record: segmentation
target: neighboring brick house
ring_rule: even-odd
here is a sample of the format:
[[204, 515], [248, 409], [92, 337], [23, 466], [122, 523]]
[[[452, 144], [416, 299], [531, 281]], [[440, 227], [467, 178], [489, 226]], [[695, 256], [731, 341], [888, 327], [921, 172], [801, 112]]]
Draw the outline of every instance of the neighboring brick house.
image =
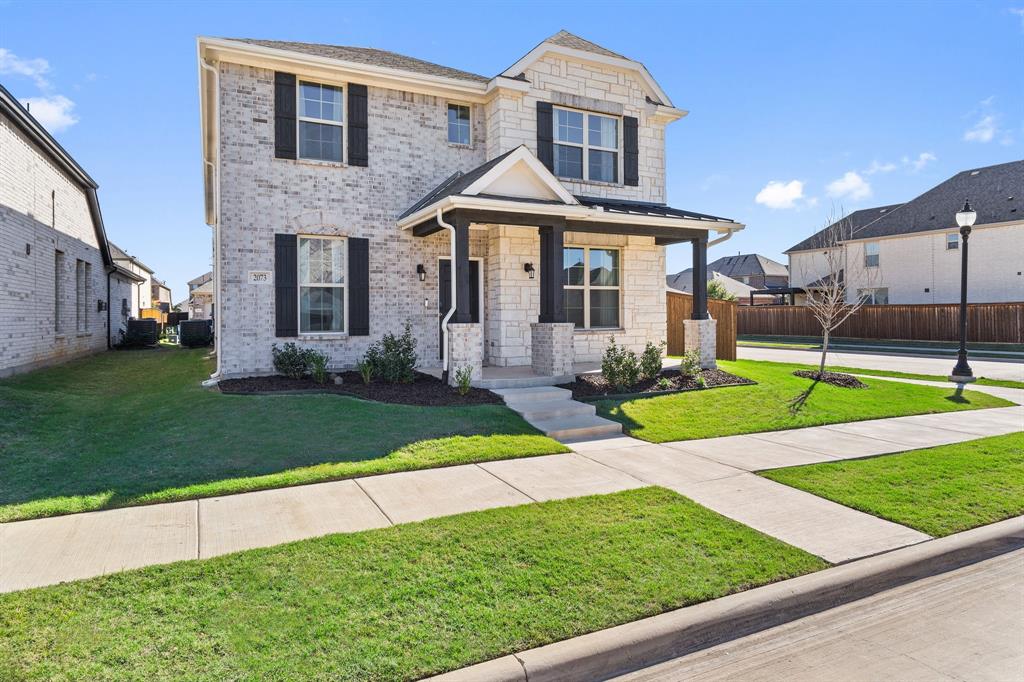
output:
[[[489, 385], [490, 368], [519, 368], [525, 380], [549, 382], [571, 373], [574, 362], [597, 361], [611, 337], [635, 350], [666, 337], [665, 245], [691, 241], [696, 266], [704, 268], [709, 238], [719, 242], [744, 226], [734, 221], [666, 206], [664, 126], [684, 116], [641, 64], [563, 31], [544, 41], [499, 76], [486, 77], [375, 49], [260, 40], [205, 38], [198, 39], [207, 221], [214, 229], [214, 288], [219, 377], [272, 372], [271, 346], [291, 340], [326, 352], [335, 367], [352, 366], [380, 335], [411, 323], [423, 367], [472, 367], [477, 385]], [[690, 339], [714, 333], [699, 284]]]
[[171, 302], [171, 289], [161, 280], [153, 277], [151, 287], [151, 303], [152, 307], [166, 313], [171, 312], [172, 303]]
[[110, 242], [110, 249], [112, 257], [117, 265], [137, 275], [141, 278], [132, 289], [130, 301], [130, 315], [134, 318], [142, 318], [142, 310], [148, 310], [154, 308], [153, 295], [154, 270], [145, 265], [137, 258], [129, 254], [112, 242]]
[[806, 302], [799, 292], [811, 288], [829, 274], [824, 248], [828, 234], [840, 235], [847, 300], [863, 297], [872, 304], [925, 304], [956, 303], [960, 302], [961, 240], [954, 217], [967, 198], [978, 215], [969, 240], [968, 296], [971, 303], [1019, 302], [1024, 300], [1024, 161], [1017, 161], [963, 171], [906, 203], [858, 210], [788, 249], [792, 287], [798, 304]]
[[181, 312], [187, 312], [191, 319], [213, 319], [213, 272], [211, 271], [190, 280], [187, 284], [189, 291], [189, 297], [177, 305]]
[[114, 265], [107, 244], [94, 181], [10, 93], [0, 85], [0, 378], [104, 350], [118, 341], [127, 319], [122, 303], [128, 299], [135, 275]]

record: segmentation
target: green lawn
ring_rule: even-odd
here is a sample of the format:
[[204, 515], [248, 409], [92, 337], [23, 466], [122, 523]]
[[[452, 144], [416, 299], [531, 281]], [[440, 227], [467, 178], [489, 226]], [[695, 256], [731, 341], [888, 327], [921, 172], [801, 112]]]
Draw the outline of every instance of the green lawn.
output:
[[563, 445], [541, 435], [505, 406], [421, 407], [383, 404], [334, 395], [238, 396], [200, 388], [200, 382], [213, 370], [204, 350], [158, 350], [106, 353], [0, 382], [0, 522], [105, 508], [184, 499], [378, 473], [567, 451]]
[[655, 443], [767, 431], [878, 418], [989, 407], [1008, 406], [1012, 404], [984, 393], [965, 391], [962, 399], [954, 399], [952, 385], [948, 389], [878, 380], [866, 379], [869, 389], [846, 389], [818, 383], [799, 410], [792, 411], [789, 404], [812, 385], [813, 381], [793, 376], [792, 372], [804, 365], [744, 360], [718, 362], [721, 369], [757, 381], [757, 385], [731, 387], [628, 400], [605, 400], [596, 403], [599, 415], [621, 422], [631, 436]]
[[[827, 369], [833, 371], [864, 375], [899, 378], [933, 381], [948, 382], [948, 376], [932, 375], [883, 370], [835, 366], [828, 365]], [[981, 377], [975, 383], [976, 385], [1011, 388], [1024, 389], [1024, 382], [1009, 380], [990, 379]]]
[[628, 492], [485, 511], [361, 533], [336, 535], [200, 561], [185, 562], [0, 596], [0, 679], [280, 679], [401, 680], [441, 672], [824, 568], [826, 562], [715, 513], [663, 488], [646, 488]]
[[763, 476], [854, 508], [916, 529], [934, 536], [943, 536], [1024, 514], [1024, 432], [867, 459], [833, 462], [765, 471]]

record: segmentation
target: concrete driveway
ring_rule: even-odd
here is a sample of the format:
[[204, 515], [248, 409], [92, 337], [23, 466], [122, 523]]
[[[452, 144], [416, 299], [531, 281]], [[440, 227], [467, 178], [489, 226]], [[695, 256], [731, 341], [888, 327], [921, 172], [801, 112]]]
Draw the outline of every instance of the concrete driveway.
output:
[[[868, 353], [842, 352], [829, 352], [828, 365], [945, 376], [949, 374], [956, 362], [955, 357], [929, 357], [913, 355], [896, 355]], [[820, 361], [820, 352], [812, 350], [753, 347], [739, 346], [737, 350], [739, 359], [816, 364]], [[1024, 363], [1019, 360], [1008, 361], [971, 359], [970, 364], [976, 376], [997, 379], [1024, 381]]]

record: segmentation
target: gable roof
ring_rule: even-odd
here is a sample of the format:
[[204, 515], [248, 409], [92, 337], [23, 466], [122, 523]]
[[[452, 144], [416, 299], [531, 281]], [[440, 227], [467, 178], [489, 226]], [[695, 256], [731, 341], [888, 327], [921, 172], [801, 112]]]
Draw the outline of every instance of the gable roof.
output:
[[735, 256], [724, 256], [707, 265], [709, 270], [716, 271], [733, 278], [745, 276], [777, 276], [788, 277], [788, 266], [758, 254], [740, 254]]
[[32, 141], [40, 150], [60, 167], [84, 192], [90, 212], [90, 216], [103, 262], [108, 266], [113, 265], [97, 194], [98, 185], [78, 163], [8, 90], [0, 84], [0, 112], [8, 117], [16, 127]]
[[421, 74], [485, 83], [491, 80], [488, 77], [389, 51], [372, 48], [299, 42], [245, 38], [227, 38], [225, 39], [269, 48], [278, 49], [369, 65], [403, 70]]
[[852, 233], [852, 239], [862, 240], [940, 230], [956, 230], [955, 214], [963, 205], [964, 199], [969, 199], [977, 215], [976, 227], [991, 224], [1016, 221], [1024, 222], [1024, 160], [962, 171], [906, 203], [859, 210], [834, 223], [788, 249], [785, 253], [820, 248], [826, 243], [829, 232], [838, 228], [845, 219], [848, 223], [843, 226], [843, 233]]
[[114, 260], [126, 260], [131, 262], [151, 274], [155, 271], [145, 265], [137, 258], [129, 254], [112, 242], [109, 242], [109, 247], [111, 255]]
[[[748, 297], [755, 289], [722, 273], [714, 271], [709, 267], [706, 271], [708, 275], [706, 281], [714, 280], [720, 282], [726, 291], [737, 297]], [[667, 285], [670, 289], [689, 294], [693, 294], [693, 268], [688, 268], [677, 273], [665, 276]]]
[[565, 47], [584, 51], [620, 59], [630, 59], [622, 55], [614, 52], [597, 44], [575, 35], [563, 29], [557, 33], [543, 41], [549, 43]]

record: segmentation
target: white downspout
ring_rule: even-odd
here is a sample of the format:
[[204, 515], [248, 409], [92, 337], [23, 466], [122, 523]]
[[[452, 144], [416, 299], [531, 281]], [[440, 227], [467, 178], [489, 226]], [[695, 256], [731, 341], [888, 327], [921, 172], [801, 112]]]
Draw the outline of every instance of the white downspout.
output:
[[450, 237], [450, 284], [451, 288], [450, 307], [441, 322], [442, 338], [442, 380], [447, 382], [449, 374], [449, 335], [447, 326], [457, 307], [456, 290], [456, 234], [454, 226], [444, 221], [442, 211], [440, 207], [436, 211], [436, 221], [443, 228], [449, 231]]
[[222, 358], [221, 347], [223, 309], [221, 303], [221, 257], [219, 161], [219, 71], [200, 57], [200, 67], [212, 75], [214, 94], [212, 104], [213, 113], [211, 125], [213, 129], [213, 141], [217, 162], [204, 158], [204, 164], [212, 170], [213, 196], [213, 232], [214, 314], [214, 349], [216, 360], [215, 372], [209, 377], [215, 381], [220, 379]]
[[726, 241], [733, 236], [734, 230], [727, 230], [726, 234], [708, 242], [707, 247], [708, 248], [718, 244]]

